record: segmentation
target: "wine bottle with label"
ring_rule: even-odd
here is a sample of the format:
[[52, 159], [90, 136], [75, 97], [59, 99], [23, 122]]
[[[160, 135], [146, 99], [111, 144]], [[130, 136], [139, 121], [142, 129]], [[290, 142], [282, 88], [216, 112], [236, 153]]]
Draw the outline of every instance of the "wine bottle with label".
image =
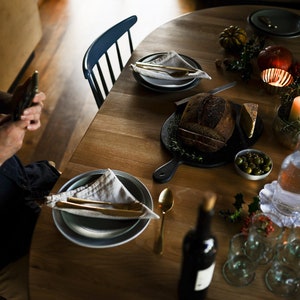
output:
[[193, 299], [201, 300], [206, 298], [207, 291], [212, 279], [215, 265], [215, 261], [217, 249], [217, 241], [211, 232], [211, 221], [214, 211], [214, 207], [216, 199], [217, 198], [215, 193], [207, 192], [204, 196], [203, 200], [199, 208], [197, 223], [195, 228], [187, 233], [183, 241], [183, 255], [178, 290], [179, 300], [195, 300]]

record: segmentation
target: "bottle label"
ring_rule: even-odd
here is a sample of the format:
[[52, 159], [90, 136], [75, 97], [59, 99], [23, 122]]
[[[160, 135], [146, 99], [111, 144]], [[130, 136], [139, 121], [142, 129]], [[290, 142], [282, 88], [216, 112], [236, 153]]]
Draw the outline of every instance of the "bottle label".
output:
[[215, 263], [213, 263], [210, 267], [204, 270], [202, 270], [198, 271], [196, 280], [195, 285], [195, 291], [199, 291], [204, 289], [208, 287], [209, 286], [212, 279], [215, 266]]

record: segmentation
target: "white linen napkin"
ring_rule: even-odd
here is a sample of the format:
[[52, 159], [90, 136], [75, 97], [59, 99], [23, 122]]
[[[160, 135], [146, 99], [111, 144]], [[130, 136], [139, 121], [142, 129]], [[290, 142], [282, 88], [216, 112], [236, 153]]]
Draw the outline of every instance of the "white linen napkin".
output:
[[299, 225], [300, 227], [300, 219], [298, 215], [292, 216], [287, 216], [280, 213], [275, 207], [272, 202], [273, 194], [275, 190], [277, 183], [277, 181], [273, 181], [273, 182], [266, 184], [263, 189], [259, 192], [260, 206], [261, 210], [266, 213], [270, 212], [274, 214], [280, 218], [284, 226], [289, 227], [293, 225], [298, 227]]
[[[139, 202], [127, 189], [121, 182], [117, 177], [111, 169], [107, 169], [107, 171], [96, 180], [90, 184], [84, 185], [72, 190], [52, 195], [46, 197], [46, 205], [54, 209], [59, 209], [74, 214], [78, 215], [98, 218], [127, 219], [130, 217], [116, 216], [110, 216], [99, 212], [81, 209], [63, 208], [59, 208], [55, 206], [57, 201], [67, 201], [67, 197], [74, 197], [92, 200], [104, 201], [114, 203], [122, 203]], [[144, 209], [144, 213], [140, 216], [135, 218], [148, 219], [159, 219], [159, 216], [144, 204], [142, 203]]]
[[162, 55], [155, 59], [151, 61], [146, 61], [151, 64], [163, 65], [181, 67], [192, 69], [196, 69], [194, 73], [189, 73], [183, 76], [179, 77], [175, 77], [171, 76], [172, 73], [177, 71], [165, 69], [161, 70], [162, 71], [156, 70], [151, 70], [136, 66], [135, 64], [130, 64], [133, 71], [145, 76], [154, 78], [158, 79], [169, 80], [173, 81], [180, 80], [180, 81], [195, 78], [200, 78], [211, 79], [211, 77], [205, 72], [199, 69], [197, 69], [185, 60], [177, 53], [175, 51], [171, 51], [163, 55]]

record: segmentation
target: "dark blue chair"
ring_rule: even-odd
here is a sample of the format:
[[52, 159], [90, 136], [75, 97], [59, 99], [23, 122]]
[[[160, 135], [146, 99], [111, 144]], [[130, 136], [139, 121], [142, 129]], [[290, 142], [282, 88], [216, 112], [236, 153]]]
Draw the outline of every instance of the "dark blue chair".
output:
[[[123, 53], [120, 49], [120, 45], [123, 41], [123, 38], [127, 40], [126, 33], [127, 33], [129, 45], [129, 51], [127, 51], [130, 55], [133, 51], [133, 47], [130, 29], [137, 21], [137, 16], [132, 16], [115, 25], [106, 31], [101, 35], [90, 45], [85, 54], [83, 60], [83, 70], [84, 76], [88, 81], [98, 107], [100, 108], [109, 92], [110, 88], [116, 82], [116, 74], [122, 72], [124, 65], [122, 58], [124, 59]], [[119, 67], [115, 67], [114, 62], [118, 62]], [[129, 57], [126, 60], [127, 63]]]

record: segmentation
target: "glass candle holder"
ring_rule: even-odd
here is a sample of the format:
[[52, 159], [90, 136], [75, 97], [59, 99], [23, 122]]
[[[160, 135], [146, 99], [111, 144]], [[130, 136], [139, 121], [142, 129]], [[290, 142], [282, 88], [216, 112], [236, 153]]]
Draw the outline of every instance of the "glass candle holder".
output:
[[288, 72], [284, 70], [276, 68], [268, 68], [270, 69], [263, 70], [260, 75], [262, 80], [266, 85], [266, 90], [272, 94], [280, 93], [289, 85], [294, 81], [293, 76]]
[[280, 115], [280, 113], [281, 107], [279, 107], [276, 115], [273, 122], [273, 131], [276, 138], [280, 144], [289, 149], [294, 150], [295, 150], [300, 134], [300, 129], [299, 122], [289, 122], [288, 120], [284, 120]]

